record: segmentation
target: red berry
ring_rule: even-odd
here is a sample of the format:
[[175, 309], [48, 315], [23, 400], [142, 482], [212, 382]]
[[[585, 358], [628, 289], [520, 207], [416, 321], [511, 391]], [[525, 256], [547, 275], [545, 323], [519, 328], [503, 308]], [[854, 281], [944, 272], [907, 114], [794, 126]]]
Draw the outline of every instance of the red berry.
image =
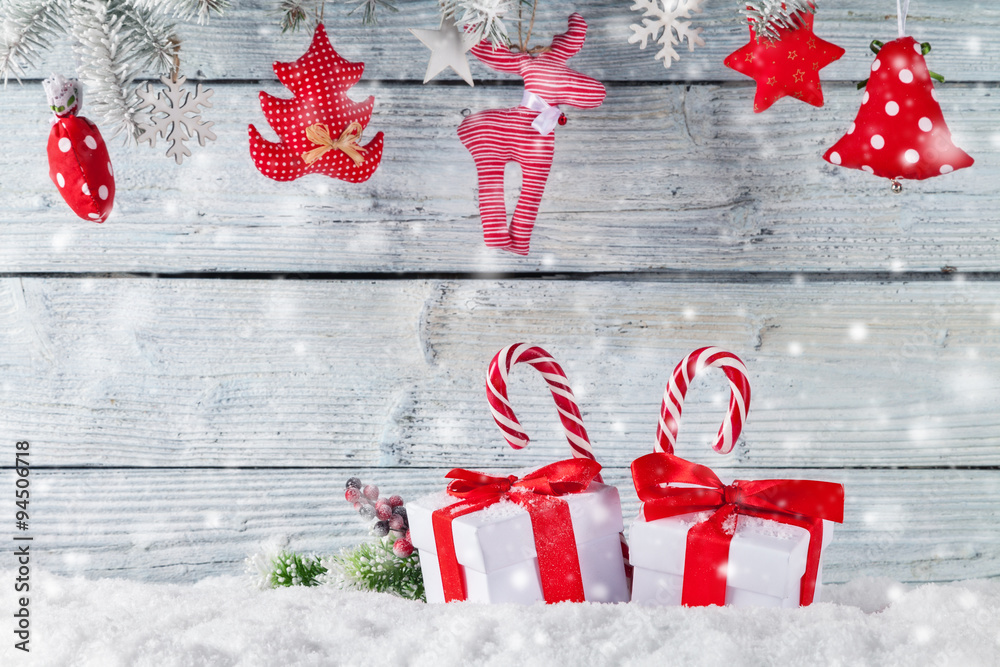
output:
[[356, 503], [360, 500], [361, 496], [361, 492], [357, 489], [353, 487], [348, 487], [345, 491], [345, 499], [349, 502]]
[[393, 545], [393, 551], [395, 555], [401, 558], [409, 557], [413, 552], [413, 546], [409, 539], [402, 538], [395, 541]]
[[405, 539], [412, 541], [411, 535], [411, 531], [408, 529], [405, 534]]
[[394, 508], [398, 506], [403, 506], [404, 502], [401, 496], [397, 495], [394, 495], [389, 497], [388, 501], [390, 506]]
[[354, 510], [357, 511], [360, 509], [361, 505], [361, 503], [359, 502], [354, 502], [353, 505], [352, 504]]
[[396, 516], [392, 514], [391, 507], [387, 504], [377, 504], [375, 508], [376, 516], [381, 520], [389, 521], [391, 517]]
[[379, 496], [379, 490], [377, 486], [369, 484], [365, 486], [363, 490], [364, 496], [373, 502], [377, 500]]
[[392, 530], [398, 530], [400, 531], [406, 529], [406, 522], [401, 516], [397, 515], [392, 515], [389, 519], [389, 525]]

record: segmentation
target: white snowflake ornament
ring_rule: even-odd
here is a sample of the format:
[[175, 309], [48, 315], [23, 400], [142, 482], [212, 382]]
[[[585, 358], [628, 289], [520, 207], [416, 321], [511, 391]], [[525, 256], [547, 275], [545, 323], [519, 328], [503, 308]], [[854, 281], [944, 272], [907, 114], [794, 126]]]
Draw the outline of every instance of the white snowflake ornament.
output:
[[197, 85], [194, 94], [182, 88], [187, 78], [179, 75], [175, 80], [166, 76], [161, 78], [162, 83], [166, 86], [165, 90], [154, 91], [148, 83], [137, 91], [141, 101], [140, 110], [149, 108], [148, 120], [137, 123], [140, 133], [136, 140], [140, 142], [148, 142], [151, 148], [155, 148], [157, 137], [161, 137], [170, 143], [165, 154], [174, 158], [177, 164], [181, 164], [185, 156], [190, 156], [191, 152], [185, 143], [197, 136], [200, 145], [205, 146], [206, 142], [218, 138], [210, 129], [215, 123], [202, 120], [199, 109], [213, 106], [209, 100], [214, 93], [212, 89], [203, 89], [201, 83]]
[[635, 0], [631, 10], [643, 12], [642, 25], [632, 24], [629, 28], [634, 31], [628, 40], [630, 44], [640, 43], [640, 49], [644, 49], [650, 39], [659, 43], [662, 47], [654, 58], [663, 60], [664, 68], [669, 68], [673, 61], [681, 59], [674, 47], [681, 45], [686, 39], [690, 52], [697, 46], [704, 46], [704, 41], [700, 36], [702, 28], [692, 28], [691, 23], [682, 19], [690, 19], [693, 13], [702, 13], [701, 4], [706, 0]]

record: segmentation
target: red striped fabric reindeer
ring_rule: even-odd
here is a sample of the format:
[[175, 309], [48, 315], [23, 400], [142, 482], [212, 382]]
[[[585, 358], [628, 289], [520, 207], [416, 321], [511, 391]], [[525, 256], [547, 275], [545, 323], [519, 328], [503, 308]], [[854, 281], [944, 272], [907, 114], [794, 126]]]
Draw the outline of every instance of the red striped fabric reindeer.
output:
[[[484, 41], [471, 49], [476, 57], [488, 66], [498, 71], [519, 74], [526, 84], [520, 107], [485, 110], [469, 116], [460, 124], [457, 135], [472, 155], [478, 172], [480, 213], [486, 245], [503, 249], [521, 255], [528, 255], [531, 233], [551, 167], [554, 153], [554, 128], [562, 114], [556, 105], [563, 104], [583, 109], [599, 107], [605, 97], [605, 88], [599, 81], [570, 69], [565, 62], [580, 50], [584, 43], [587, 25], [580, 14], [574, 13], [568, 18], [569, 30], [553, 38], [550, 49], [537, 55], [511, 52], [508, 47]], [[504, 171], [506, 163], [516, 161], [522, 168], [522, 189], [509, 229], [504, 199]]]

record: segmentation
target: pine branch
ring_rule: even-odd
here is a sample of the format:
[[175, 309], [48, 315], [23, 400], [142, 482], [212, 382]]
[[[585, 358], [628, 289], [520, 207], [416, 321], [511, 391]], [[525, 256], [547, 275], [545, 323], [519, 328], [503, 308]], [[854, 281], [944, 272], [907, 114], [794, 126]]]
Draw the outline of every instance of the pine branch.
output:
[[758, 39], [767, 39], [773, 41], [780, 39], [780, 29], [794, 29], [802, 26], [801, 14], [806, 13], [814, 14], [816, 10], [813, 0], [748, 0], [740, 11], [751, 22]]
[[175, 36], [176, 28], [175, 24], [167, 19], [167, 15], [161, 10], [154, 11], [133, 0], [120, 0], [109, 3], [109, 14], [122, 16], [122, 29], [138, 62], [138, 69], [151, 70], [160, 74], [166, 74], [171, 71], [178, 48], [178, 42]]
[[377, 21], [376, 10], [378, 5], [382, 5], [388, 10], [395, 13], [399, 10], [394, 6], [385, 0], [359, 0], [355, 8], [349, 12], [349, 16], [359, 9], [364, 9], [363, 16], [363, 24], [367, 26], [377, 25]]
[[197, 16], [197, 22], [202, 25], [207, 24], [212, 14], [220, 15], [231, 6], [230, 0], [135, 0], [134, 4], [138, 7], [163, 15], [168, 15], [186, 21]]
[[308, 20], [310, 11], [314, 11], [318, 20], [318, 13], [319, 3], [323, 0], [282, 0], [278, 4], [276, 11], [280, 15], [279, 24], [283, 33], [297, 31], [302, 24]]
[[321, 560], [323, 566], [327, 567], [328, 573], [320, 577], [321, 583], [332, 583], [343, 589], [349, 589], [391, 593], [407, 599], [426, 601], [422, 573], [420, 568], [418, 552], [414, 551], [410, 556], [403, 558], [398, 557], [392, 552], [394, 539], [389, 537], [370, 542], [366, 542], [350, 549], [342, 549], [339, 555]]
[[271, 563], [269, 582], [271, 588], [298, 586], [312, 587], [320, 585], [320, 577], [327, 573], [327, 568], [322, 565], [319, 557], [303, 555], [283, 550]]
[[130, 28], [126, 27], [126, 18], [121, 14], [115, 15], [109, 9], [110, 3], [105, 0], [75, 0], [72, 13], [73, 35], [76, 41], [74, 49], [81, 59], [78, 72], [86, 90], [92, 111], [104, 120], [113, 130], [112, 137], [125, 132], [127, 142], [133, 140], [138, 130], [136, 119], [138, 100], [133, 82], [135, 78], [143, 69], [135, 63], [141, 56], [139, 47], [129, 43]]
[[0, 5], [0, 71], [5, 86], [12, 73], [19, 82], [26, 69], [37, 66], [42, 53], [51, 49], [54, 40], [66, 32], [67, 14], [67, 0], [1, 0]]
[[504, 22], [504, 17], [516, 9], [520, 0], [440, 0], [441, 7], [443, 16], [453, 18], [457, 24], [467, 26], [478, 41], [487, 40], [495, 44], [510, 45], [510, 40], [508, 32]]

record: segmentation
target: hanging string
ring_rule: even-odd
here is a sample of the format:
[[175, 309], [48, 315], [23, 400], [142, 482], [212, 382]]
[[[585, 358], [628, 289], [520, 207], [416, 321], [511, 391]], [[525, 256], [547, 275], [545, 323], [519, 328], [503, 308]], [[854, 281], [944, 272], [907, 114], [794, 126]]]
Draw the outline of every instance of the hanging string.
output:
[[897, 0], [897, 18], [899, 37], [905, 37], [905, 32], [906, 16], [907, 16], [910, 0]]

